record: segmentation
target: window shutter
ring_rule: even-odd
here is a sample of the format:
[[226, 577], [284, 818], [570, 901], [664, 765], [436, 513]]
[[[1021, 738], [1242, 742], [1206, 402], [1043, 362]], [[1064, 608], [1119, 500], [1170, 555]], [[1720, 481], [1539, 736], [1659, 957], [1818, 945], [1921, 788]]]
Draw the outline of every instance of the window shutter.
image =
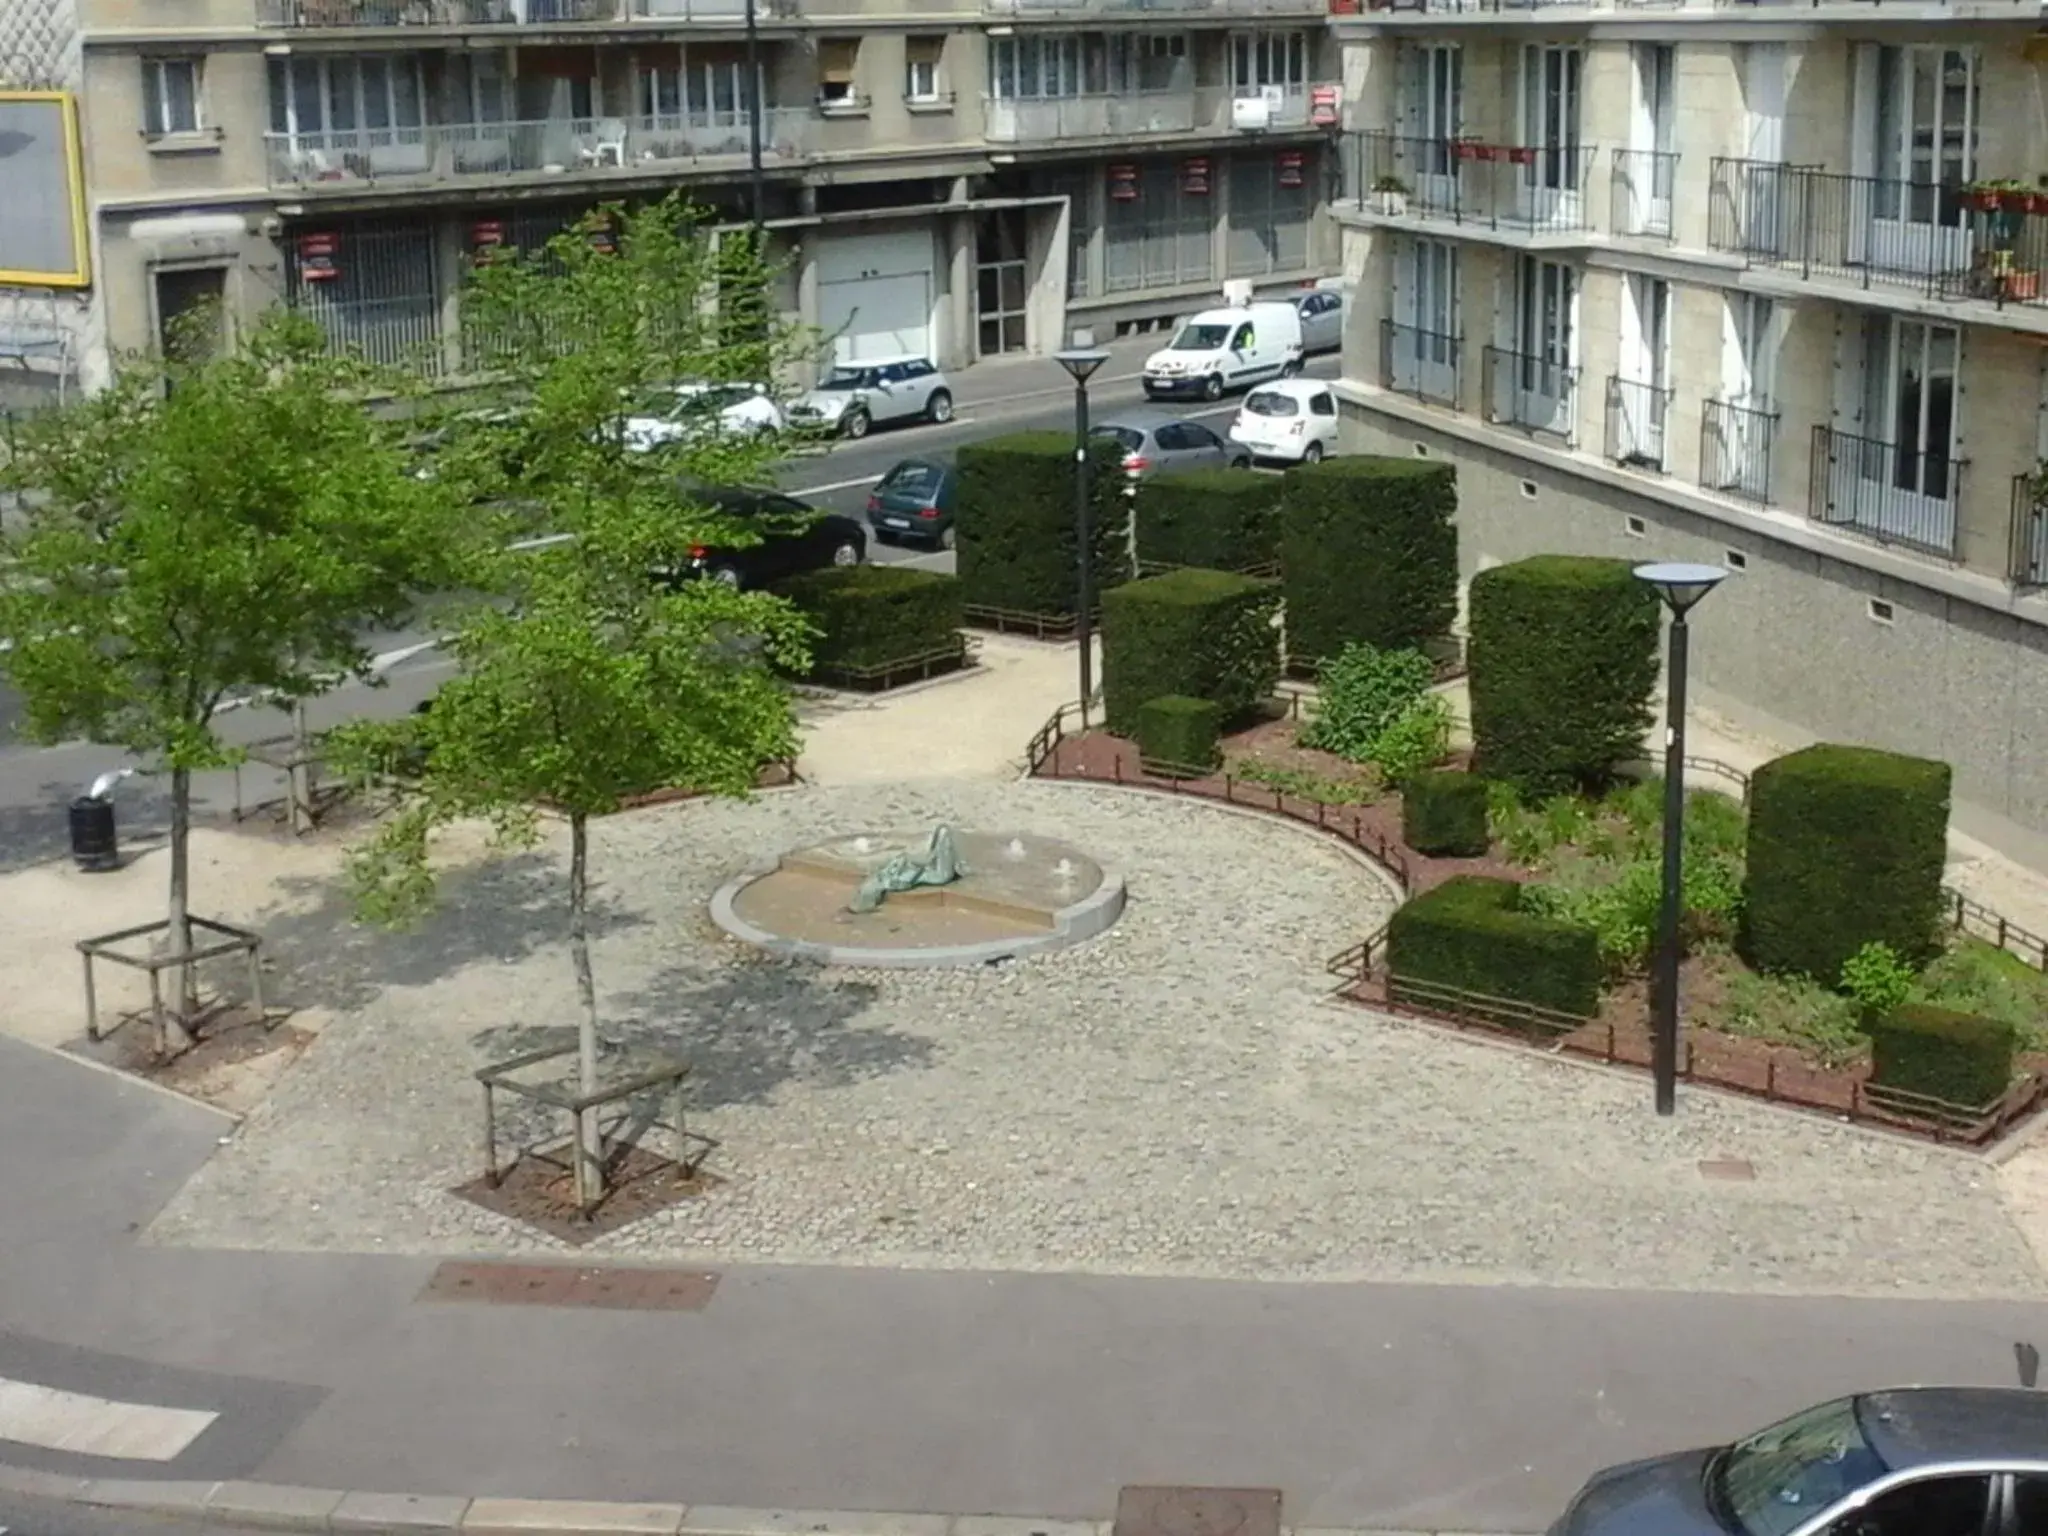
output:
[[858, 56], [858, 41], [853, 39], [822, 39], [819, 44], [819, 78], [823, 83], [850, 86], [854, 81]]
[[929, 64], [935, 67], [941, 62], [945, 39], [935, 36], [912, 36], [906, 40], [906, 53], [908, 62], [915, 64]]

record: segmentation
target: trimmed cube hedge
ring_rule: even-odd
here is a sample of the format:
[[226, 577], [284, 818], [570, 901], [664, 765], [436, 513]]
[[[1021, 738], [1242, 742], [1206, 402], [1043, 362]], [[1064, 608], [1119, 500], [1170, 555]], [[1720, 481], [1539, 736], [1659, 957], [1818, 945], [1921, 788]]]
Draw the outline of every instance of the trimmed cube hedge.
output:
[[1658, 675], [1661, 611], [1658, 596], [1620, 560], [1545, 554], [1481, 572], [1471, 581], [1468, 668], [1475, 773], [1513, 784], [1525, 797], [1536, 798], [1604, 785], [1620, 764], [1642, 757]]
[[[955, 517], [956, 567], [967, 606], [1051, 618], [1070, 618], [1078, 613], [1078, 531], [1076, 526], [1074, 437], [1069, 433], [1035, 430], [963, 444], [955, 452], [959, 480]], [[1130, 577], [1129, 506], [1120, 445], [1106, 438], [1090, 442], [1093, 574], [1098, 595]]]
[[1489, 848], [1488, 797], [1485, 781], [1470, 773], [1453, 770], [1429, 770], [1411, 778], [1401, 787], [1403, 840], [1416, 851], [1435, 857], [1475, 857], [1485, 854]]
[[1139, 561], [1143, 564], [1173, 567], [1187, 566], [1236, 571], [1271, 565], [1279, 559], [1280, 509], [1284, 483], [1280, 477], [1220, 469], [1156, 477], [1139, 483], [1132, 513]]
[[1227, 723], [1272, 694], [1280, 675], [1279, 634], [1272, 623], [1280, 592], [1272, 581], [1198, 568], [1187, 568], [1125, 584], [1104, 596], [1102, 638], [1102, 682], [1106, 724], [1112, 732], [1128, 736], [1135, 730], [1139, 708], [1148, 700], [1174, 693], [1217, 703]]
[[869, 673], [921, 659], [961, 642], [962, 607], [959, 583], [950, 576], [893, 565], [862, 565], [821, 569], [800, 574], [779, 585], [776, 590], [809, 618], [818, 631], [812, 642], [814, 665], [818, 672]]
[[1864, 1025], [1872, 1046], [1871, 1085], [1934, 1098], [1946, 1104], [1973, 1109], [1991, 1105], [2006, 1092], [2012, 1080], [2018, 1032], [2007, 1022], [1911, 1003]]
[[1457, 876], [1399, 907], [1388, 926], [1388, 971], [1395, 981], [1426, 982], [1487, 998], [1527, 1003], [1576, 1018], [1593, 1016], [1598, 1010], [1602, 972], [1596, 935], [1591, 929], [1520, 910], [1522, 886], [1514, 882], [1476, 876]]
[[1199, 777], [1214, 770], [1222, 761], [1218, 741], [1224, 716], [1221, 707], [1213, 701], [1184, 695], [1167, 695], [1145, 701], [1138, 709], [1135, 732], [1142, 768], [1171, 777]]
[[1760, 971], [1804, 975], [1833, 986], [1846, 960], [1869, 942], [1882, 942], [1914, 966], [1933, 958], [1937, 945], [1952, 775], [1946, 763], [1857, 746], [1819, 744], [1767, 762], [1752, 775], [1749, 798], [1742, 953]]
[[1457, 607], [1456, 481], [1454, 467], [1438, 461], [1354, 455], [1288, 469], [1283, 481], [1280, 546], [1286, 601], [1287, 645], [1291, 665], [1305, 669], [1337, 654], [1350, 642], [1363, 642], [1385, 649], [1421, 648], [1449, 632]]

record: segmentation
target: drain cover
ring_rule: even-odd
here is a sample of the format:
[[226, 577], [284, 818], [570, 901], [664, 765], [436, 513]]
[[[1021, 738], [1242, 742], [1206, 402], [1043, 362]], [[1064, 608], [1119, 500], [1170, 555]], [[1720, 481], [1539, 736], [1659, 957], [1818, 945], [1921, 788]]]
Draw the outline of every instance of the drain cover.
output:
[[1704, 1178], [1723, 1181], [1753, 1181], [1756, 1177], [1755, 1167], [1749, 1160], [1726, 1158], [1700, 1161], [1697, 1168]]
[[1276, 1489], [1226, 1489], [1183, 1486], [1160, 1487], [1128, 1486], [1120, 1491], [1112, 1536], [1280, 1536], [1281, 1492]]

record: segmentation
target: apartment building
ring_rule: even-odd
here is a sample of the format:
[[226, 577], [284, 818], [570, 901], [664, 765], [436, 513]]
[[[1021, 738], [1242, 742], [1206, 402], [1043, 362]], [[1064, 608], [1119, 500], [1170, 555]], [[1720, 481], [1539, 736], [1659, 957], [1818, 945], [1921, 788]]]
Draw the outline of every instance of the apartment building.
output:
[[[1171, 317], [1230, 277], [1293, 286], [1334, 264], [1335, 238], [1324, 214], [1336, 169], [1337, 55], [1317, 0], [754, 0], [757, 78], [746, 64], [750, 0], [0, 0], [0, 23], [16, 32], [60, 18], [81, 113], [95, 276], [74, 355], [88, 386], [118, 350], [154, 345], [181, 313], [210, 300], [241, 317], [285, 299], [317, 316], [338, 342], [456, 373], [464, 366], [456, 303], [464, 268], [482, 248], [540, 243], [601, 199], [653, 197], [679, 187], [735, 223], [749, 216], [754, 120], [758, 117], [766, 216], [786, 275], [785, 305], [853, 357], [928, 350], [951, 368], [997, 353], [1056, 350], [1076, 327], [1104, 337]], [[18, 329], [48, 295], [0, 294], [0, 331]]]
[[1753, 0], [1567, 4], [1410, 0], [1339, 23], [1351, 119], [1339, 206], [1344, 272], [1358, 285], [1341, 386], [1352, 450], [1442, 456], [1459, 464], [1466, 572], [1545, 550], [1710, 561], [1735, 573], [1698, 613], [1693, 667], [1711, 702], [1780, 738], [1852, 739], [1953, 761], [1962, 822], [2048, 853], [2048, 540], [2033, 473], [2044, 454], [2048, 233], [2048, 40], [2040, 4], [1989, 0]]

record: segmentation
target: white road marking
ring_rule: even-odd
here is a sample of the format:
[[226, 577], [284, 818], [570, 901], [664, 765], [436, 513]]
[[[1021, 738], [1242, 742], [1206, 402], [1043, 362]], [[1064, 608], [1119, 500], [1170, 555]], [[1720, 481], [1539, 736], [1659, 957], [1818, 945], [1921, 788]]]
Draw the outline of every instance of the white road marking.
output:
[[219, 1418], [217, 1412], [121, 1402], [0, 1377], [0, 1438], [49, 1450], [116, 1459], [168, 1462], [180, 1455]]

